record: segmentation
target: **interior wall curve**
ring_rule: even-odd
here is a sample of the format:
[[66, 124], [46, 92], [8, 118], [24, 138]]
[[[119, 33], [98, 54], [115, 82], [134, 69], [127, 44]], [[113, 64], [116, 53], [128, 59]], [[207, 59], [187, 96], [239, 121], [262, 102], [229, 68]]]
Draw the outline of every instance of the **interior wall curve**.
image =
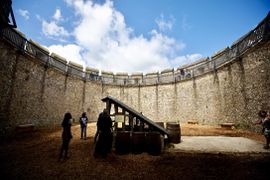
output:
[[20, 124], [26, 124], [31, 123], [37, 126], [48, 126], [50, 127], [59, 126], [63, 118], [65, 112], [70, 111], [76, 121], [78, 121], [81, 114], [85, 111], [88, 115], [90, 121], [96, 121], [99, 113], [103, 110], [104, 105], [100, 99], [106, 96], [112, 96], [116, 98], [142, 113], [154, 121], [176, 121], [183, 123], [189, 120], [195, 120], [202, 124], [217, 124], [227, 122], [233, 122], [239, 127], [255, 130], [255, 127], [251, 123], [257, 119], [257, 112], [261, 109], [270, 110], [270, 42], [260, 43], [240, 56], [213, 71], [185, 80], [172, 83], [148, 85], [138, 85], [134, 86], [122, 85], [105, 84], [100, 81], [95, 81], [87, 80], [73, 76], [43, 64], [38, 59], [21, 52], [5, 41], [0, 41], [0, 90], [1, 94], [0, 107], [0, 119], [1, 135]]

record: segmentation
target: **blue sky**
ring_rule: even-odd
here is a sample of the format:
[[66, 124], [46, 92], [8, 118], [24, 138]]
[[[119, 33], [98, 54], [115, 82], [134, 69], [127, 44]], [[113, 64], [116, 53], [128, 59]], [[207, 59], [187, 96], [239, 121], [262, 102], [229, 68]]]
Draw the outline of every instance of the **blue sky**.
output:
[[230, 45], [236, 40], [256, 26], [267, 14], [270, 9], [270, 4], [269, 0], [113, 0], [95, 0], [91, 1], [83, 0], [40, 0], [36, 1], [30, 0], [13, 0], [13, 9], [18, 27], [28, 38], [36, 41], [45, 46], [52, 52], [59, 54], [69, 60], [88, 66], [104, 70], [118, 72], [145, 72], [160, 71], [167, 68], [176, 68], [184, 64], [188, 64], [203, 57], [210, 56], [215, 52]]

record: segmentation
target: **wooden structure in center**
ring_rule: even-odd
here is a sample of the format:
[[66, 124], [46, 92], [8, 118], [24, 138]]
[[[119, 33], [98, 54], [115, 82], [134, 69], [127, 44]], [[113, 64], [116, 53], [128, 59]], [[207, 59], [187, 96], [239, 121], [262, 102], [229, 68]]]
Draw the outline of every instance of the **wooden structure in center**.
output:
[[164, 124], [160, 124], [156, 123], [143, 115], [142, 113], [138, 112], [120, 101], [110, 96], [105, 97], [101, 100], [106, 103], [106, 108], [110, 115], [110, 116], [114, 116], [114, 125], [115, 149], [116, 154], [126, 154], [131, 152], [134, 154], [139, 154], [145, 152], [151, 155], [157, 155], [161, 154], [161, 153], [164, 148], [164, 139], [169, 137], [168, 131], [164, 128]]
[[[143, 115], [142, 113], [138, 112], [120, 101], [110, 96], [105, 97], [101, 100], [106, 103], [106, 109], [107, 109], [111, 116], [115, 116], [116, 118], [114, 119], [117, 119], [117, 116], [123, 116], [122, 124], [122, 128], [118, 128], [118, 123], [120, 122], [115, 121], [114, 130], [117, 131], [125, 131], [138, 132], [155, 131], [159, 132], [163, 136], [167, 135], [167, 138], [169, 134], [167, 130], [163, 127], [157, 124], [153, 121]], [[114, 112], [115, 113], [111, 114], [111, 110], [112, 104], [114, 107]]]

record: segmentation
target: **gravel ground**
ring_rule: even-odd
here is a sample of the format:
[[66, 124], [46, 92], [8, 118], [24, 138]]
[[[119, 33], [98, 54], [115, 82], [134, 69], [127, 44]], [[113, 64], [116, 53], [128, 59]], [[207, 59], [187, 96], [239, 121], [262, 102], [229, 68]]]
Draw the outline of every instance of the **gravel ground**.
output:
[[[61, 129], [47, 130], [49, 129], [40, 129], [30, 133], [17, 135], [13, 138], [0, 143], [0, 167], [1, 179], [98, 179], [269, 179], [270, 156], [266, 154], [242, 153], [216, 154], [189, 152], [179, 152], [171, 151], [172, 148], [168, 149], [160, 156], [152, 156], [145, 153], [137, 155], [130, 154], [126, 155], [118, 155], [111, 153], [106, 159], [94, 158], [93, 153], [94, 147], [93, 138], [95, 131], [95, 124], [91, 124], [88, 128], [88, 140], [83, 140], [79, 139], [80, 129], [78, 125], [72, 127], [73, 138], [70, 145], [70, 158], [59, 162], [57, 160], [61, 143]], [[262, 135], [240, 130], [224, 130], [218, 127], [194, 125], [181, 125], [182, 135], [189, 136], [195, 135], [205, 136], [218, 135], [247, 137], [254, 140], [263, 141]]]

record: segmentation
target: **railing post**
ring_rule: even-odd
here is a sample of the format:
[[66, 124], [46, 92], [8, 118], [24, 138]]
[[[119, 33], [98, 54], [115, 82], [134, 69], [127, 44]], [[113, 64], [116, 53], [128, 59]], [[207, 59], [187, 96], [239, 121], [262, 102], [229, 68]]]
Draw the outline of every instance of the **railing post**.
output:
[[216, 70], [216, 61], [214, 59], [213, 62], [214, 66], [213, 67], [215, 72]]

